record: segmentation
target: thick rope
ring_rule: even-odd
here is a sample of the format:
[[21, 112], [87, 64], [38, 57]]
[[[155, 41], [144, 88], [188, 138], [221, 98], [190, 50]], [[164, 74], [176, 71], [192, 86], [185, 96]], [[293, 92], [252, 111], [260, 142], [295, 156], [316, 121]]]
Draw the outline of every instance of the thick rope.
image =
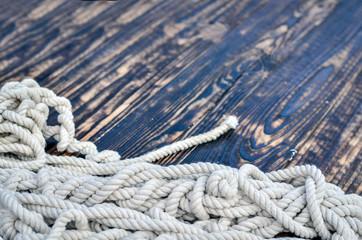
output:
[[[197, 239], [270, 239], [283, 232], [291, 232], [302, 238], [313, 238], [318, 236], [324, 239], [362, 239], [362, 197], [352, 194], [346, 194], [337, 186], [325, 182], [323, 174], [314, 166], [307, 165], [266, 173], [261, 172], [257, 167], [247, 164], [238, 169], [216, 164], [202, 162], [164, 167], [150, 163], [176, 152], [214, 140], [239, 124], [235, 116], [229, 116], [216, 128], [206, 133], [185, 139], [138, 157], [122, 160], [117, 152], [107, 150], [99, 152], [92, 142], [80, 142], [74, 138], [75, 130], [70, 102], [65, 98], [56, 96], [51, 90], [39, 87], [35, 80], [27, 79], [20, 82], [5, 83], [0, 92], [0, 236], [4, 239]], [[46, 140], [50, 138], [57, 140], [57, 149], [61, 152], [76, 153], [83, 157], [50, 155], [45, 152]], [[59, 125], [51, 126], [47, 124], [50, 107], [59, 113], [58, 118]]]

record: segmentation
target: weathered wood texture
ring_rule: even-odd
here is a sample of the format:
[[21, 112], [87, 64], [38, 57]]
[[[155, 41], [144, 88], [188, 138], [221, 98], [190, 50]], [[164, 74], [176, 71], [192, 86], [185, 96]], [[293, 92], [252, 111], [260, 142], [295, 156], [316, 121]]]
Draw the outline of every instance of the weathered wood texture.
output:
[[[42, 85], [71, 100], [73, 105], [78, 138], [94, 141], [100, 148], [117, 150], [124, 157], [135, 156], [176, 140], [211, 129], [224, 114], [236, 114], [240, 120], [239, 128], [216, 141], [166, 158], [159, 164], [171, 164], [204, 161], [216, 162], [236, 167], [249, 161], [266, 171], [298, 164], [315, 164], [326, 174], [327, 180], [339, 185], [348, 192], [361, 194], [362, 126], [362, 1], [356, 0], [238, 1], [212, 1], [208, 0], [194, 1], [133, 1], [129, 0], [109, 2], [1, 0], [0, 5], [0, 83], [21, 79], [25, 76], [32, 76]], [[299, 152], [292, 161], [287, 161], [294, 147]], [[48, 151], [55, 151], [51, 144]], [[53, 115], [50, 122], [56, 121]]]

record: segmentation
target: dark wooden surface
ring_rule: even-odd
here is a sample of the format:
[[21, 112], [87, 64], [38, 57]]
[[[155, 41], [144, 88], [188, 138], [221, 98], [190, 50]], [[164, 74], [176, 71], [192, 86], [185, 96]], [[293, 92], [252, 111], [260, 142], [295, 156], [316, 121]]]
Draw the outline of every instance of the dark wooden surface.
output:
[[[300, 164], [315, 164], [324, 172], [328, 181], [337, 184], [347, 192], [361, 194], [362, 128], [362, 4], [360, 0], [254, 1], [186, 1], [182, 0], [164, 1], [137, 1], [125, 0], [112, 2], [0, 0], [0, 82], [19, 80], [26, 76], [34, 77], [41, 85], [52, 89], [55, 93], [69, 98], [73, 103], [78, 139], [94, 141], [102, 149], [115, 149], [124, 157], [136, 156], [163, 145], [210, 129], [215, 126], [224, 114], [236, 114], [241, 123], [235, 132], [230, 132], [216, 141], [163, 159], [159, 164], [171, 164], [210, 161], [237, 167], [244, 163], [252, 163], [267, 171]], [[298, 149], [298, 154], [289, 162], [292, 148]]]

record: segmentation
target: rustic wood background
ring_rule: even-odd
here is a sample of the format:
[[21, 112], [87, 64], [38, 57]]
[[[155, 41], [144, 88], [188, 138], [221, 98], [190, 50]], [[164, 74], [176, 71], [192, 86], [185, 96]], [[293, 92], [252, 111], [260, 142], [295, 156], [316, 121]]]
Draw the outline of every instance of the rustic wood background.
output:
[[[116, 149], [123, 157], [136, 156], [163, 145], [208, 130], [217, 125], [224, 114], [234, 114], [239, 117], [240, 125], [235, 132], [230, 132], [217, 141], [171, 156], [158, 163], [173, 164], [201, 161], [216, 162], [236, 167], [246, 163], [253, 163], [265, 171], [301, 164], [314, 164], [321, 168], [329, 182], [337, 184], [347, 192], [361, 194], [362, 142], [362, 0], [247, 1], [175, 0], [136, 1], [126, 0], [110, 2], [76, 1], [0, 0], [0, 82], [19, 80], [26, 76], [34, 77], [40, 84], [70, 99], [73, 105], [78, 138], [96, 142], [100, 149]], [[298, 154], [290, 161], [291, 149], [298, 149]], [[54, 151], [54, 146], [49, 146], [48, 151]]]

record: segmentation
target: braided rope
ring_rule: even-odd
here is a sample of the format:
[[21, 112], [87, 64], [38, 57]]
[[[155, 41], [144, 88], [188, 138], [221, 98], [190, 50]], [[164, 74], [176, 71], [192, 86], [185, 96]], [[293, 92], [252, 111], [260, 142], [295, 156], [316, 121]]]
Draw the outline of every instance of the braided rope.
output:
[[[238, 169], [216, 164], [202, 162], [164, 167], [150, 163], [169, 155], [213, 140], [238, 125], [236, 117], [230, 115], [217, 127], [209, 132], [182, 140], [135, 158], [121, 160], [117, 152], [107, 150], [99, 152], [92, 142], [80, 142], [74, 138], [75, 130], [70, 101], [65, 98], [56, 96], [51, 90], [39, 87], [34, 80], [26, 79], [21, 82], [5, 83], [0, 92], [0, 239], [183, 239], [270, 239], [282, 232], [291, 232], [302, 238], [313, 238], [318, 236], [324, 239], [362, 239], [362, 198], [354, 194], [347, 195], [337, 186], [325, 182], [323, 174], [314, 166], [306, 165], [265, 173], [261, 172], [257, 167], [247, 164]], [[52, 137], [57, 140], [57, 148], [60, 152], [79, 153], [86, 157], [49, 155], [45, 151], [46, 140]], [[59, 125], [49, 126], [47, 122], [50, 108], [54, 108], [58, 114]]]

